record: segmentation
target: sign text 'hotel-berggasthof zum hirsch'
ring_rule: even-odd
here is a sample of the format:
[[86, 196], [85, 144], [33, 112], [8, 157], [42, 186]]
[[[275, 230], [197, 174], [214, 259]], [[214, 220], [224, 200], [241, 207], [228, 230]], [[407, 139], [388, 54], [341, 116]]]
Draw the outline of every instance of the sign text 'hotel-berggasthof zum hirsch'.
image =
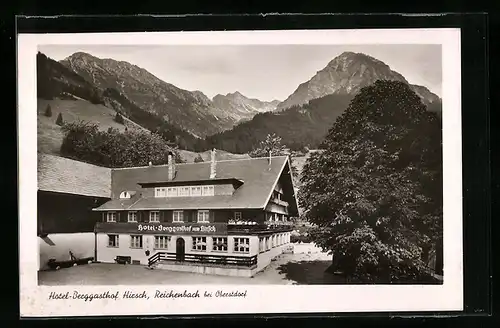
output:
[[215, 225], [203, 225], [199, 226], [187, 225], [180, 225], [174, 226], [158, 225], [138, 224], [137, 229], [139, 232], [144, 231], [164, 232], [167, 233], [190, 233], [194, 232], [207, 233], [216, 233], [217, 229]]

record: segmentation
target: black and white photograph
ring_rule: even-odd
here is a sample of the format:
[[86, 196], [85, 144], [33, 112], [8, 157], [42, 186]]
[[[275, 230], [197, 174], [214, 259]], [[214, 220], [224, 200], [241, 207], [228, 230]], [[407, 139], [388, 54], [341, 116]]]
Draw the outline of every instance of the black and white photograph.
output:
[[[460, 309], [462, 298], [461, 216], [460, 131], [453, 128], [460, 124], [460, 33], [452, 29], [406, 30], [360, 30], [167, 33], [70, 34], [21, 35], [19, 39], [20, 129], [20, 166], [26, 165], [20, 213], [21, 294], [24, 280], [26, 312], [39, 315], [118, 314], [214, 313], [232, 302], [232, 311], [260, 312], [343, 311], [398, 310]], [[333, 293], [348, 295], [324, 305], [314, 301]], [[309, 304], [285, 301], [291, 292]]]

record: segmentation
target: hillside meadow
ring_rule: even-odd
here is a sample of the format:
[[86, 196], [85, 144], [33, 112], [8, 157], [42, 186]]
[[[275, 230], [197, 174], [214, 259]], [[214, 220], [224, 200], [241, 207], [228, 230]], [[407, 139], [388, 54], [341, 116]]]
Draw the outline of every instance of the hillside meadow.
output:
[[[123, 132], [125, 128], [148, 130], [124, 117], [125, 125], [119, 124], [115, 120], [116, 111], [100, 104], [93, 104], [85, 100], [66, 100], [58, 99], [50, 100], [38, 99], [37, 104], [37, 136], [38, 152], [56, 155], [60, 155], [60, 149], [64, 135], [60, 127], [56, 123], [57, 116], [61, 113], [64, 122], [86, 121], [99, 124], [99, 128], [104, 131], [110, 128], [115, 128]], [[217, 160], [241, 159], [250, 157], [246, 154], [232, 154], [222, 150], [217, 150]], [[183, 160], [189, 163], [194, 162], [195, 158], [198, 157], [198, 153], [185, 150], [179, 150]], [[210, 151], [199, 153], [204, 161], [210, 161]], [[50, 105], [52, 113], [51, 117], [44, 116], [48, 104]]]

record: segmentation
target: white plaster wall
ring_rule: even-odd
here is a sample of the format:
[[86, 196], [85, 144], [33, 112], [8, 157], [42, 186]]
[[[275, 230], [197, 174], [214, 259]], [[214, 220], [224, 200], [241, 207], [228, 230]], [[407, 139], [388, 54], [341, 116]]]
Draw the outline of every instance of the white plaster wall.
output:
[[78, 258], [89, 257], [94, 257], [94, 233], [69, 233], [67, 234], [49, 234], [46, 239], [50, 239], [55, 245], [50, 245], [42, 238], [38, 238], [39, 250], [39, 270], [43, 270], [48, 269], [47, 263], [49, 259], [53, 258], [57, 260], [70, 260], [69, 250]]
[[[212, 238], [207, 238], [207, 252], [192, 250], [193, 238], [190, 236], [172, 236], [168, 245], [167, 249], [154, 249], [154, 235], [143, 235], [143, 249], [130, 248], [130, 235], [126, 234], [119, 234], [119, 247], [108, 247], [108, 234], [102, 233], [97, 235], [97, 261], [108, 263], [114, 263], [114, 259], [118, 256], [131, 256], [132, 260], [139, 260], [142, 265], [147, 265], [149, 257], [160, 251], [176, 253], [176, 242], [177, 238], [182, 237], [185, 242], [185, 254], [207, 254], [248, 256], [252, 256], [258, 254], [259, 248], [258, 236], [250, 236], [250, 253], [245, 254], [234, 252], [234, 238], [248, 238], [248, 236], [228, 236], [228, 252], [220, 252], [212, 251]], [[146, 256], [145, 251], [150, 250], [149, 256]], [[92, 235], [92, 255], [93, 253], [93, 233]]]
[[143, 238], [143, 248], [130, 248], [130, 235], [126, 234], [119, 234], [119, 247], [108, 247], [108, 234], [97, 234], [97, 261], [102, 262], [109, 263], [113, 263], [115, 258], [118, 256], [131, 256], [132, 261], [139, 260], [141, 264], [148, 265], [148, 259], [153, 253], [146, 257], [145, 251], [147, 250], [147, 243], [149, 239], [150, 251], [153, 252], [154, 239], [150, 240], [154, 236], [144, 235]]

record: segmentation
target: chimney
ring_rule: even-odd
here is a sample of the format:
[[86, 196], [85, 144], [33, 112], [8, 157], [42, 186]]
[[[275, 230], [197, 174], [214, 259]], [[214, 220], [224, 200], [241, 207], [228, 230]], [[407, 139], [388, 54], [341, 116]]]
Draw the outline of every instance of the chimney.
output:
[[216, 158], [216, 152], [215, 147], [211, 152], [211, 156], [210, 173], [210, 179], [214, 179], [216, 176], [216, 161], [215, 156]]
[[175, 160], [171, 152], [169, 152], [168, 157], [168, 180], [173, 180], [175, 176]]

